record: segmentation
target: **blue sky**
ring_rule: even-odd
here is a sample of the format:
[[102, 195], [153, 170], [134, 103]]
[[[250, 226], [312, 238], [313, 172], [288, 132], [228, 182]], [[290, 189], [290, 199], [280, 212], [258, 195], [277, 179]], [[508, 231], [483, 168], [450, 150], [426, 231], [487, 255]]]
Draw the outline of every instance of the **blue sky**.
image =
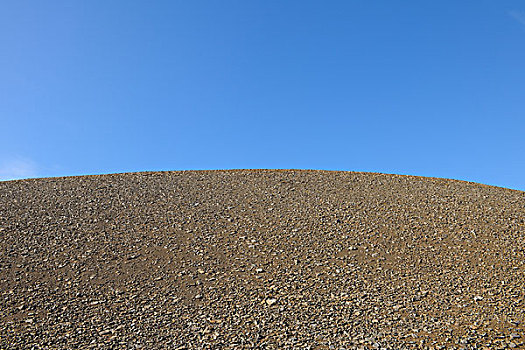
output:
[[0, 179], [160, 170], [252, 168], [292, 168], [367, 171], [453, 178], [525, 190], [525, 4], [521, 1], [267, 1], [13, 1], [0, 3]]

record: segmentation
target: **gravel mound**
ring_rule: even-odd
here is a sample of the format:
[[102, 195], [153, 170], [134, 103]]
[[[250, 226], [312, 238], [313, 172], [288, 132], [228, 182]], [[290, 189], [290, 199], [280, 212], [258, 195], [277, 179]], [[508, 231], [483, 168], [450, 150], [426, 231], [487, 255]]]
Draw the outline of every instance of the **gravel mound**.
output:
[[0, 183], [0, 349], [238, 349], [243, 348], [292, 349], [489, 349], [524, 348], [525, 192], [453, 180], [364, 173], [313, 171], [240, 170], [161, 172], [25, 180]]

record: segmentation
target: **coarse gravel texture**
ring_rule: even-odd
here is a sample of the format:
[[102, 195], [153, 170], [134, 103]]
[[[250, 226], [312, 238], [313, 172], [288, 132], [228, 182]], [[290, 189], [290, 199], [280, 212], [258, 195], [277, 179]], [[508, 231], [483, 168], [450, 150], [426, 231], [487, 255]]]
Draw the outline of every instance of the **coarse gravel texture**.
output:
[[453, 180], [367, 173], [285, 170], [214, 171], [157, 172], [23, 180], [0, 182], [0, 349], [245, 349], [484, 349], [525, 348], [525, 316], [524, 312], [525, 192]]

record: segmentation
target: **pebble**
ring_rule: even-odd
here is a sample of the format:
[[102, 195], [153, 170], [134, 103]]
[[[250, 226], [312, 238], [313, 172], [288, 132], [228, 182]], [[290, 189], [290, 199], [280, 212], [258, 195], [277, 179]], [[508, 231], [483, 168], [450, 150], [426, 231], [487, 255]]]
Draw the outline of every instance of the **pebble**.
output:
[[270, 306], [271, 306], [277, 303], [277, 299], [273, 298], [270, 298], [266, 299], [266, 304]]

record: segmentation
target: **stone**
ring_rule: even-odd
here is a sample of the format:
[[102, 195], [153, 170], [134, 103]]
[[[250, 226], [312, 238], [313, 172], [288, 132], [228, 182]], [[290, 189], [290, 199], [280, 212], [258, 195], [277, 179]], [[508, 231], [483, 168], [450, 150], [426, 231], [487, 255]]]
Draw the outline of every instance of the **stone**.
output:
[[277, 303], [277, 299], [275, 298], [270, 298], [266, 299], [266, 304], [269, 306], [271, 306]]

